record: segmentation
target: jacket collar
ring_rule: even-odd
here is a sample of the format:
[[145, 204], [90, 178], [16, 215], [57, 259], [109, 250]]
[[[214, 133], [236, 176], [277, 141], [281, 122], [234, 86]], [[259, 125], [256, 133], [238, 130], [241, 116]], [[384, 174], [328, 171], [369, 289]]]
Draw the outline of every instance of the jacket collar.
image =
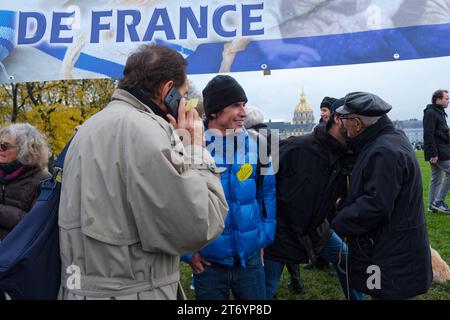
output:
[[121, 100], [126, 102], [130, 104], [141, 111], [145, 111], [153, 113], [162, 118], [166, 121], [169, 122], [167, 117], [163, 110], [158, 106], [150, 99], [144, 95], [140, 89], [134, 88], [127, 89], [116, 89], [112, 97], [113, 100]]
[[443, 106], [438, 104], [431, 104], [427, 106], [426, 110], [431, 109], [433, 109], [446, 116], [444, 117], [447, 117], [447, 115]]
[[[219, 164], [221, 163], [220, 161], [226, 161], [227, 153], [237, 153], [241, 157], [245, 157], [249, 150], [249, 134], [245, 128], [242, 128], [242, 131], [228, 136], [224, 136], [217, 134], [215, 130], [211, 130], [206, 127], [205, 134], [205, 143], [212, 156], [218, 161], [220, 158]], [[217, 150], [215, 148], [211, 148], [210, 143], [216, 143], [221, 144], [222, 148]], [[256, 138], [252, 140], [256, 145]], [[216, 153], [220, 150], [222, 155]], [[213, 146], [218, 147], [218, 144]]]
[[356, 137], [350, 140], [350, 146], [352, 150], [356, 153], [360, 153], [364, 148], [366, 146], [375, 140], [377, 137], [386, 133], [395, 131], [394, 126], [388, 116], [384, 115], [377, 122], [366, 129], [366, 130]]
[[235, 139], [239, 137], [245, 137], [245, 139], [247, 139], [249, 134], [245, 128], [242, 128], [242, 131], [239, 133], [235, 133], [231, 135], [229, 136], [217, 134], [217, 131], [208, 127], [208, 122], [204, 120], [205, 130], [205, 139], [206, 143], [209, 143], [213, 141], [218, 138], [223, 140], [225, 144], [228, 136], [228, 140], [229, 138], [230, 140], [232, 135], [234, 139]]

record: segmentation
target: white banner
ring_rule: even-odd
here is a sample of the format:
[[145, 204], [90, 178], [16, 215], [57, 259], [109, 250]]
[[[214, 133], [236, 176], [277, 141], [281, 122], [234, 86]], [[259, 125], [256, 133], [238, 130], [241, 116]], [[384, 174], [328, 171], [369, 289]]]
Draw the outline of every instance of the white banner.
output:
[[310, 0], [285, 0], [213, 1], [197, 0], [182, 1], [134, 0], [66, 0], [2, 0], [0, 12], [0, 60], [3, 71], [0, 75], [0, 82], [14, 81], [18, 82], [83, 78], [120, 77], [128, 55], [140, 45], [146, 43], [159, 43], [172, 47], [184, 55], [188, 61], [188, 73], [193, 74], [294, 68], [427, 58], [450, 55], [450, 44], [446, 40], [450, 31], [450, 0], [336, 0], [332, 1]]

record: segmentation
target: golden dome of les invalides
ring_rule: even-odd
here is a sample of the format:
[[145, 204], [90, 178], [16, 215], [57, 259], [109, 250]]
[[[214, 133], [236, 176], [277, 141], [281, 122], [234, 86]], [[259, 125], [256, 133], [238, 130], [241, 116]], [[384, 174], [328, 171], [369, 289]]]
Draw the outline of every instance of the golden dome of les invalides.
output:
[[294, 115], [292, 123], [280, 122], [274, 122], [270, 121], [265, 123], [267, 124], [269, 129], [274, 129], [279, 130], [280, 137], [285, 138], [292, 136], [300, 136], [308, 133], [312, 131], [315, 124], [313, 111], [311, 105], [307, 102], [305, 93], [302, 87], [302, 91], [300, 97], [300, 101], [297, 105], [294, 111]]
[[300, 97], [300, 101], [297, 105], [295, 111], [294, 110], [293, 124], [313, 124], [314, 122], [314, 116], [313, 111], [311, 105], [307, 102], [305, 94], [303, 88], [302, 89], [301, 95]]

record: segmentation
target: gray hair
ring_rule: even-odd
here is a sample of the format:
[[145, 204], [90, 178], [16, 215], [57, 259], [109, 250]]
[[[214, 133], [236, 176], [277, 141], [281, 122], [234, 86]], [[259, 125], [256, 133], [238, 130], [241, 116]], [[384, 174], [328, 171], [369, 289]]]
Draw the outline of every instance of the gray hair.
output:
[[45, 169], [48, 163], [49, 157], [48, 144], [45, 136], [34, 127], [27, 123], [20, 123], [18, 124], [13, 124], [0, 128], [0, 140], [4, 135], [9, 134], [18, 147], [18, 155], [17, 160], [21, 162], [23, 165], [32, 166], [37, 166], [43, 169]]
[[378, 120], [382, 118], [382, 116], [370, 117], [366, 116], [362, 116], [358, 115], [357, 117], [358, 117], [366, 128], [371, 126], [378, 122]]
[[244, 121], [244, 125], [246, 129], [250, 128], [258, 124], [260, 124], [264, 123], [264, 116], [260, 109], [257, 108], [252, 106], [249, 106], [245, 108], [246, 110], [247, 116], [245, 120]]

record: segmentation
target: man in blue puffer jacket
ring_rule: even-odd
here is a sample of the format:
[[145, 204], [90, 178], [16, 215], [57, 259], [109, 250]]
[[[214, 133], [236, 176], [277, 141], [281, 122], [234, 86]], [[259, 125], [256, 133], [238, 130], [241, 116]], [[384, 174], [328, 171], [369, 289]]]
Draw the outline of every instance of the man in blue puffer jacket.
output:
[[262, 166], [263, 161], [258, 159], [258, 137], [250, 134], [244, 129], [244, 121], [247, 115], [245, 108], [247, 98], [243, 89], [235, 79], [229, 76], [218, 75], [209, 82], [203, 91], [204, 108], [207, 118], [206, 145], [215, 159], [217, 167], [224, 167], [221, 178], [229, 208], [223, 233], [213, 242], [199, 251], [182, 258], [191, 265], [194, 272], [194, 282], [196, 299], [229, 299], [230, 291], [236, 299], [244, 299], [261, 300], [265, 299], [265, 279], [262, 258], [262, 249], [273, 241], [276, 223], [276, 202], [275, 179], [270, 162]]

